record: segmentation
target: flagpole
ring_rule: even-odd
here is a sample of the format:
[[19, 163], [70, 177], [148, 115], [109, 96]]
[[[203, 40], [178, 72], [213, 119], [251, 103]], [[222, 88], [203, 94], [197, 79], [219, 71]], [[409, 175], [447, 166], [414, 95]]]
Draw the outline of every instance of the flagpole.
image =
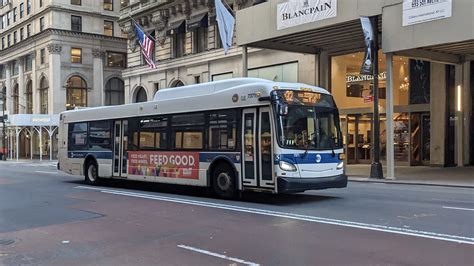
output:
[[156, 39], [150, 35], [139, 26], [139, 24], [133, 17], [129, 15], [130, 19], [141, 29], [144, 33], [145, 34], [156, 43]]

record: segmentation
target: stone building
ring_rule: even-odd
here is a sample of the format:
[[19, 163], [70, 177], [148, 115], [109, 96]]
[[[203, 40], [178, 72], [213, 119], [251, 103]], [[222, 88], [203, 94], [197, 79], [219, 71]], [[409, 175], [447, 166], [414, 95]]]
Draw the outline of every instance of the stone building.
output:
[[[127, 1], [111, 0], [2, 0], [0, 4], [0, 85], [6, 96], [5, 112], [8, 116], [6, 135], [8, 142], [7, 152], [10, 157], [31, 158], [41, 156], [56, 157], [56, 131], [57, 115], [61, 112], [73, 108], [98, 106], [124, 103], [124, 89], [121, 71], [126, 67], [126, 40], [117, 22], [122, 5], [127, 5]], [[19, 125], [14, 122], [22, 121]]]

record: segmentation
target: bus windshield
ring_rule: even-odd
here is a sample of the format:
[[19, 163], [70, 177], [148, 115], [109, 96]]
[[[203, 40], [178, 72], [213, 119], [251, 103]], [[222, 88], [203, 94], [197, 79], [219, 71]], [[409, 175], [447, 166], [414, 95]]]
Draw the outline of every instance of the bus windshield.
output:
[[342, 140], [337, 109], [320, 107], [293, 105], [288, 106], [288, 114], [284, 116], [280, 114], [278, 120], [279, 129], [278, 127], [280, 145], [284, 148], [294, 149], [327, 150], [342, 148]]

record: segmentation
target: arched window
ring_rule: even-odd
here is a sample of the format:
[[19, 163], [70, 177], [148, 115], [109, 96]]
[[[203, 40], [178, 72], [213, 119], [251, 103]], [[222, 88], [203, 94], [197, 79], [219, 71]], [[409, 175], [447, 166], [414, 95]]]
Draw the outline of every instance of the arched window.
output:
[[67, 90], [67, 98], [66, 107], [68, 111], [77, 107], [87, 107], [87, 87], [86, 83], [82, 77], [78, 76], [73, 76], [68, 79], [66, 86]]
[[17, 83], [14, 87], [12, 96], [13, 100], [13, 114], [18, 114], [19, 112], [19, 86]]
[[105, 90], [105, 105], [117, 105], [124, 104], [124, 82], [119, 78], [112, 78], [106, 83]]
[[48, 96], [49, 84], [45, 77], [42, 77], [40, 81], [39, 94], [40, 92], [40, 113], [43, 114], [48, 114]]
[[30, 80], [27, 84], [25, 93], [26, 103], [26, 113], [28, 114], [32, 114], [33, 112], [33, 96], [32, 81]]
[[180, 87], [186, 85], [180, 80], [175, 81], [173, 82], [171, 87]]
[[143, 87], [139, 87], [136, 92], [135, 99], [135, 101], [136, 103], [141, 102], [146, 102], [147, 100], [147, 95], [145, 89]]

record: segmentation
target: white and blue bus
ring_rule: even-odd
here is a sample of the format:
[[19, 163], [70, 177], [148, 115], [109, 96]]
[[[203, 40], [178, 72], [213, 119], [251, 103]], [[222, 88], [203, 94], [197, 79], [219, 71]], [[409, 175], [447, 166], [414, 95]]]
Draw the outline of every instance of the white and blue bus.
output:
[[276, 193], [289, 193], [328, 188], [342, 188], [347, 186], [347, 177], [345, 173], [343, 145], [338, 110], [331, 94], [322, 88], [296, 83], [282, 83], [250, 78], [239, 78], [161, 90], [156, 93], [153, 101], [116, 106], [91, 108], [63, 112], [60, 116], [58, 166], [60, 170], [75, 175], [84, 175], [87, 183], [96, 184], [105, 179], [119, 179], [207, 187], [212, 188], [219, 197], [231, 198], [239, 191], [249, 190]]

